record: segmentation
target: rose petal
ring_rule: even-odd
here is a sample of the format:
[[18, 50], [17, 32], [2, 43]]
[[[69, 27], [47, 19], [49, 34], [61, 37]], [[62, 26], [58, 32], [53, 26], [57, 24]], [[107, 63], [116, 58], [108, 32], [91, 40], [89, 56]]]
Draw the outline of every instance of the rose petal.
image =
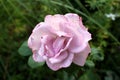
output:
[[[74, 27], [68, 27], [72, 25], [65, 23], [61, 23], [60, 26], [61, 30], [67, 33], [71, 33], [73, 39], [72, 40], [70, 43], [69, 49], [68, 50], [73, 53], [78, 53], [82, 51], [87, 45], [89, 40], [91, 39], [91, 35], [90, 35], [86, 33], [80, 33], [83, 31], [79, 32], [78, 30], [74, 29]], [[88, 37], [86, 37], [87, 35]], [[90, 36], [88, 36], [88, 35], [89, 35]]]
[[[42, 36], [48, 34], [50, 35], [51, 33], [52, 35], [51, 30], [51, 26], [43, 22], [42, 22], [39, 27], [34, 27], [36, 28], [33, 30], [33, 33], [38, 33], [40, 35], [38, 36]], [[38, 26], [40, 24], [36, 25]]]
[[43, 23], [39, 26], [41, 27], [36, 27], [32, 33], [28, 40], [28, 45], [34, 52], [34, 50], [38, 50], [41, 44], [41, 39], [43, 36], [48, 34], [53, 36], [54, 35], [51, 33], [49, 28], [47, 27], [49, 26]]
[[[91, 34], [87, 31], [87, 27], [86, 29], [82, 22], [82, 20], [77, 14], [69, 13], [64, 16], [68, 19], [68, 20], [70, 24], [71, 25], [67, 25], [69, 26], [67, 27], [72, 30], [75, 30], [70, 32], [74, 32], [73, 35], [74, 33], [74, 37], [71, 43], [72, 46], [68, 49], [71, 51], [77, 53], [81, 52], [87, 45], [88, 41], [91, 40]], [[69, 27], [73, 27], [75, 29], [70, 28]], [[69, 31], [68, 29], [64, 29], [67, 30]]]
[[[72, 42], [71, 40], [70, 46], [68, 50], [71, 52], [76, 53], [78, 53], [84, 50], [88, 43], [83, 41], [85, 40], [83, 39], [81, 39], [75, 36], [74, 35]], [[82, 38], [82, 37], [81, 36], [81, 38]]]
[[65, 36], [66, 37], [70, 37], [71, 35], [62, 31], [54, 31], [53, 33], [60, 37]]
[[47, 15], [45, 18], [45, 23], [46, 23], [52, 26], [53, 31], [57, 32], [58, 31], [60, 30], [59, 25], [61, 22], [66, 22], [66, 18], [62, 15], [58, 14], [54, 15]]
[[74, 57], [73, 62], [78, 65], [83, 66], [85, 63], [87, 57], [91, 50], [89, 45], [86, 45], [88, 46], [84, 49], [85, 50], [79, 53], [74, 55]]
[[45, 46], [45, 47], [47, 51], [45, 55], [48, 57], [52, 57], [56, 54], [55, 53], [53, 49], [51, 41], [50, 43]]
[[40, 39], [42, 38], [37, 35], [39, 34], [32, 33], [28, 40], [28, 46], [33, 50], [31, 51], [38, 50], [41, 44]]
[[56, 54], [57, 53], [58, 53], [59, 50], [63, 48], [65, 39], [64, 37], [57, 37], [57, 38], [53, 43], [53, 48]]
[[[90, 40], [91, 40], [91, 34], [88, 32], [87, 27], [86, 29], [82, 22], [82, 18], [77, 15], [78, 14], [69, 13], [64, 16], [67, 17], [67, 19], [72, 23], [70, 24], [74, 24], [75, 25], [74, 28], [77, 27], [79, 28], [76, 28], [80, 35], [81, 34], [85, 36], [86, 37], [84, 37], [86, 41], [86, 42]], [[76, 25], [76, 24], [77, 24], [78, 25]], [[81, 28], [82, 28], [82, 29], [81, 30]]]
[[91, 34], [89, 32], [85, 31], [82, 33], [82, 31], [80, 35], [79, 33], [76, 35], [74, 35], [73, 39], [70, 44], [71, 46], [69, 48], [70, 51], [73, 52], [78, 53], [84, 50], [87, 45], [89, 40], [91, 40]]
[[67, 58], [63, 61], [62, 62], [53, 64], [49, 62], [49, 60], [46, 61], [47, 64], [49, 68], [50, 68], [55, 71], [61, 68], [64, 68], [70, 66], [70, 65], [72, 62], [74, 55], [71, 53], [67, 53], [69, 54]]
[[71, 22], [72, 26], [75, 26], [73, 27], [77, 29], [77, 27], [84, 29], [82, 30], [86, 30], [86, 29], [82, 23], [82, 18], [77, 15], [78, 14], [69, 13], [65, 15], [65, 16], [69, 22], [70, 24]]
[[41, 40], [41, 42], [45, 45], [49, 44], [50, 41], [52, 45], [52, 43], [55, 39], [56, 37], [52, 35], [46, 34], [48, 35], [44, 35]]
[[58, 63], [64, 60], [68, 55], [69, 54], [65, 51], [66, 52], [62, 52], [58, 57], [53, 57], [49, 59], [50, 63], [53, 64]]
[[54, 39], [55, 41], [55, 36], [50, 35], [46, 35], [42, 37], [44, 38], [41, 39], [41, 41], [45, 46], [45, 50], [47, 50], [43, 53], [48, 57], [51, 57], [55, 55], [55, 53], [53, 49], [53, 45], [52, 47], [53, 43]]
[[44, 22], [39, 22], [41, 23], [38, 23], [35, 27], [32, 32], [34, 32], [40, 27], [41, 27], [42, 24], [44, 24]]
[[41, 46], [39, 50], [38, 49], [38, 53], [40, 56], [44, 56], [45, 50], [44, 44], [41, 44]]
[[69, 57], [68, 55], [67, 59], [65, 59], [63, 63], [60, 67], [69, 67], [71, 64], [73, 60], [74, 56], [74, 54], [73, 53], [69, 53]]
[[45, 60], [42, 55], [41, 57], [38, 52], [35, 51], [33, 54], [33, 59], [37, 62], [44, 62]]
[[67, 42], [67, 44], [65, 44], [65, 47], [59, 51], [60, 52], [56, 54], [55, 57], [57, 57], [63, 52], [68, 49], [69, 45], [70, 47], [70, 43], [72, 40], [72, 38], [69, 38]]

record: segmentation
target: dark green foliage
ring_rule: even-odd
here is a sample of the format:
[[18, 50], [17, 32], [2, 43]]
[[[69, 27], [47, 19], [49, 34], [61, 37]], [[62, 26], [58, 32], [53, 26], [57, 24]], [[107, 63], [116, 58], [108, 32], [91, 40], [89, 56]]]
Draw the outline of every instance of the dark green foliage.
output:
[[[0, 80], [120, 80], [120, 1], [118, 0], [26, 0], [0, 0]], [[34, 62], [30, 56], [32, 55], [32, 54], [30, 50], [27, 46], [27, 42], [25, 42], [28, 38], [32, 31], [32, 30], [36, 24], [43, 21], [45, 16], [48, 14], [64, 14], [69, 12], [76, 13], [80, 15], [82, 17], [84, 24], [92, 34], [92, 39], [90, 42], [91, 48], [92, 50], [88, 58], [84, 67], [76, 66], [78, 65], [73, 64], [68, 68], [59, 70], [54, 72], [48, 68], [46, 64], [42, 63], [38, 63]], [[106, 14], [110, 14], [111, 13], [117, 15], [113, 21], [111, 18], [106, 17]], [[19, 52], [20, 54], [17, 53]]]
[[43, 66], [44, 62], [35, 62], [32, 57], [31, 55], [28, 60], [28, 65], [32, 68], [36, 68], [40, 66]]
[[27, 41], [25, 41], [18, 50], [19, 54], [23, 56], [27, 56], [32, 55], [32, 51], [28, 48]]
[[97, 75], [99, 74], [97, 74], [93, 71], [91, 70], [86, 71], [82, 76], [82, 77], [79, 78], [79, 80], [100, 80], [100, 77]]

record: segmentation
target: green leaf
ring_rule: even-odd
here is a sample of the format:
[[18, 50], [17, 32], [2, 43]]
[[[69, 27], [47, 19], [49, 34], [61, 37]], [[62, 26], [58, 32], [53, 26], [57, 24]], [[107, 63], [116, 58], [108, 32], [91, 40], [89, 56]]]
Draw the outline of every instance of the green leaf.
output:
[[94, 67], [95, 66], [94, 62], [90, 60], [86, 60], [85, 66], [86, 65], [90, 67]]
[[104, 55], [103, 51], [99, 48], [97, 48], [93, 47], [91, 52], [91, 56], [93, 60], [101, 61], [104, 60]]
[[28, 48], [27, 41], [25, 41], [18, 50], [19, 54], [23, 56], [28, 56], [32, 54], [32, 51]]
[[31, 55], [28, 60], [28, 65], [32, 68], [36, 68], [44, 65], [45, 62], [35, 62], [32, 57]]
[[91, 70], [88, 70], [88, 71], [84, 73], [85, 74], [78, 79], [80, 80], [100, 80], [100, 77], [95, 73]]
[[116, 72], [109, 70], [104, 71], [106, 72], [106, 74], [104, 78], [106, 80], [120, 80], [120, 79], [119, 75], [115, 73]]

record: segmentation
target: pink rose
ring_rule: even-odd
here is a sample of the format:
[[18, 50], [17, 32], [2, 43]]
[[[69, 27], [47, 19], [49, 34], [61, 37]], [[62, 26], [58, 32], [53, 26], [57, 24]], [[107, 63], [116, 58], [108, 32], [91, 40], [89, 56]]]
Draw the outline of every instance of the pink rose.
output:
[[78, 65], [83, 66], [85, 63], [87, 57], [91, 50], [90, 49], [90, 45], [89, 47], [88, 41], [91, 40], [91, 35], [85, 27], [82, 22], [81, 16], [80, 18], [77, 14], [69, 13], [65, 15], [55, 14], [57, 15], [48, 15], [45, 17], [45, 21], [38, 24], [36, 26], [33, 30], [31, 35], [30, 36], [28, 40], [28, 46], [32, 49], [33, 55], [33, 59], [37, 62], [41, 62], [46, 61], [46, 63], [48, 66], [50, 68], [55, 71], [61, 68], [69, 67], [72, 62]]

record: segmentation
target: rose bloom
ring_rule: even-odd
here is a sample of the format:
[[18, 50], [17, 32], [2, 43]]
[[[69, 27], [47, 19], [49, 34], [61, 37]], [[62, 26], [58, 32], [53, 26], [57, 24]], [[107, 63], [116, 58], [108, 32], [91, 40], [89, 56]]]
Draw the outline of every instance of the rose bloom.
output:
[[68, 67], [70, 66], [72, 62], [78, 65], [83, 66], [85, 63], [87, 57], [91, 50], [89, 45], [88, 42], [90, 39], [91, 41], [91, 34], [89, 33], [87, 28], [83, 25], [81, 17], [80, 17], [76, 14], [72, 13], [68, 13], [64, 15], [57, 14], [55, 15], [47, 15], [45, 18], [44, 22], [41, 22], [38, 24], [36, 26], [33, 30], [31, 35], [30, 36], [28, 40], [28, 45], [31, 49], [33, 53], [33, 59], [37, 62], [43, 62], [45, 61], [49, 68], [50, 68], [55, 71], [59, 69]]

